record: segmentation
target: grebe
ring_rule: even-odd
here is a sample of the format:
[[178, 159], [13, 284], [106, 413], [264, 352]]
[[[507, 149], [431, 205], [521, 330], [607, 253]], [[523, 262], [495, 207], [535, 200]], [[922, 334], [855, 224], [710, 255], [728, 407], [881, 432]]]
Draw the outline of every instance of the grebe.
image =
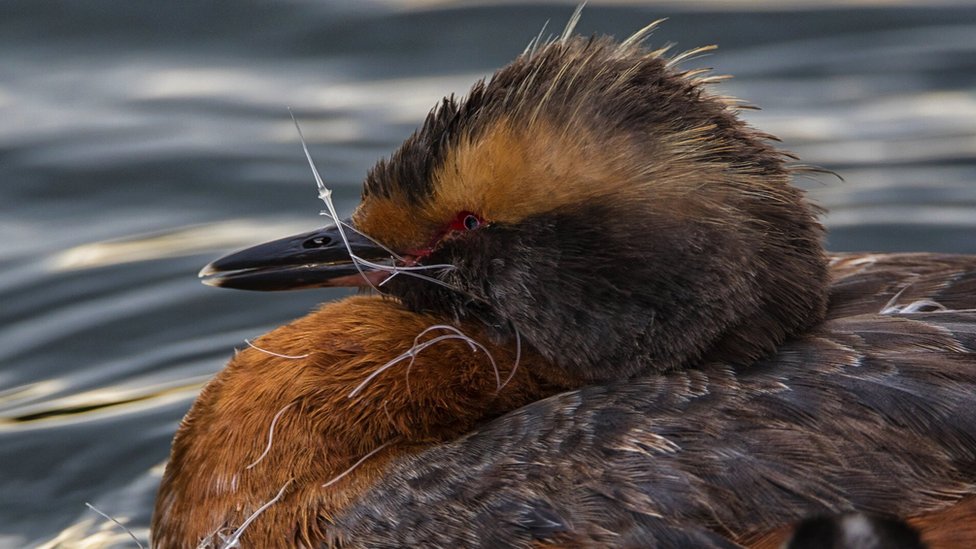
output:
[[534, 46], [460, 100], [446, 98], [388, 160], [380, 161], [366, 177], [362, 202], [347, 223], [269, 243], [219, 259], [203, 270], [209, 284], [260, 291], [334, 285], [375, 286], [387, 295], [348, 298], [272, 332], [237, 355], [202, 393], [179, 428], [155, 508], [152, 531], [155, 546], [341, 547], [777, 546], [789, 536], [789, 524], [813, 515], [857, 510], [905, 516], [935, 548], [952, 539], [976, 539], [976, 258], [927, 255], [826, 255], [818, 212], [792, 184], [791, 158], [738, 118], [735, 103], [705, 90], [716, 79], [676, 66], [681, 59], [640, 46], [652, 25], [623, 42], [571, 36], [572, 24], [560, 39]]

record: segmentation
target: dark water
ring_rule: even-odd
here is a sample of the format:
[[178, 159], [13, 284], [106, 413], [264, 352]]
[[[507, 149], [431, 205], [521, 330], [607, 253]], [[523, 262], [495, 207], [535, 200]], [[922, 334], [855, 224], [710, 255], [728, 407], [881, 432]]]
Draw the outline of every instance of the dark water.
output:
[[[353, 207], [364, 171], [405, 137], [440, 96], [459, 91], [519, 53], [547, 19], [559, 31], [572, 5], [418, 7], [407, 3], [315, 2], [164, 2], [7, 0], [0, 9], [0, 547], [81, 547], [134, 546], [129, 538], [83, 505], [87, 501], [121, 520], [145, 540], [153, 496], [175, 427], [204, 381], [218, 369], [236, 346], [340, 293], [247, 294], [204, 287], [195, 280], [198, 268], [222, 251], [321, 224], [314, 188], [285, 105], [302, 120], [314, 154], [346, 213]], [[805, 161], [838, 171], [847, 181], [806, 182], [817, 200], [829, 208], [830, 248], [837, 250], [926, 250], [976, 253], [976, 8], [959, 5], [913, 9], [895, 7], [710, 11], [671, 7], [599, 6], [588, 7], [578, 30], [624, 36], [662, 15], [671, 17], [650, 43], [678, 42], [679, 49], [718, 42], [720, 53], [695, 63], [738, 76], [723, 89], [765, 108], [747, 115], [755, 124], [783, 138]]]

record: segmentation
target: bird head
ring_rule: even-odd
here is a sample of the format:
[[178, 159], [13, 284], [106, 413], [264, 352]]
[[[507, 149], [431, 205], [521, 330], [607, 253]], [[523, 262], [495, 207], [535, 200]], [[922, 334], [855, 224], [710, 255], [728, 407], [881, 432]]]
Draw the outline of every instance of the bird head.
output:
[[432, 110], [420, 128], [366, 175], [361, 203], [345, 224], [261, 245], [215, 261], [202, 271], [211, 285], [264, 290], [336, 285], [372, 285], [414, 310], [485, 322], [500, 340], [517, 336], [548, 359], [566, 379], [589, 381], [615, 379], [717, 359], [746, 364], [773, 350], [778, 343], [823, 318], [828, 276], [817, 211], [794, 184], [788, 156], [740, 119], [734, 102], [709, 92], [710, 77], [682, 69], [662, 51], [646, 51], [637, 36], [620, 44], [609, 38], [567, 37], [539, 46], [475, 85], [463, 99], [447, 98]]

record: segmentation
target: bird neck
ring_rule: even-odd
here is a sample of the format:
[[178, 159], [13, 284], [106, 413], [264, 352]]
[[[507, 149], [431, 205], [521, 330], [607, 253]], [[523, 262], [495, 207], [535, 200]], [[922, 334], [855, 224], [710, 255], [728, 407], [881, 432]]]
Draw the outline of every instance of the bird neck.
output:
[[174, 440], [171, 458], [162, 482], [152, 523], [155, 547], [198, 547], [203, 539], [219, 547], [244, 524], [240, 537], [248, 547], [313, 546], [325, 539], [330, 519], [366, 489], [390, 459], [463, 434], [479, 423], [559, 390], [540, 382], [533, 372], [546, 365], [532, 350], [491, 343], [485, 330], [476, 325], [451, 328], [431, 316], [407, 312], [396, 301], [372, 297], [355, 297], [327, 305], [316, 312], [263, 336], [240, 353], [207, 385], [183, 421]]

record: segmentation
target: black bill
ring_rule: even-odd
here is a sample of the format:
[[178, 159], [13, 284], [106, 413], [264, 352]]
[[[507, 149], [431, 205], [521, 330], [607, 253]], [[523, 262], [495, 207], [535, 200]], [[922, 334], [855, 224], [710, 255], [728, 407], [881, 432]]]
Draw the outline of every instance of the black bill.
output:
[[392, 265], [390, 253], [372, 241], [344, 226], [345, 242], [336, 226], [330, 226], [322, 229], [292, 236], [261, 244], [227, 255], [208, 264], [199, 273], [203, 283], [217, 287], [261, 291], [274, 291], [333, 286], [359, 286], [376, 285], [387, 277], [390, 273], [360, 265], [358, 270], [349, 252], [363, 260]]

